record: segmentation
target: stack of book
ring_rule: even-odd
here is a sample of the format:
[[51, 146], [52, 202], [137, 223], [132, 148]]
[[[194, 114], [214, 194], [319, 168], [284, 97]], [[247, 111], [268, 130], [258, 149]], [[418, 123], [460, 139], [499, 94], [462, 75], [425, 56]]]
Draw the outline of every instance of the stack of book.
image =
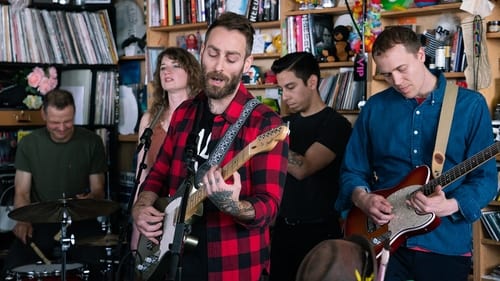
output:
[[222, 12], [229, 11], [244, 15], [252, 22], [271, 21], [275, 21], [279, 20], [279, 0], [209, 0], [205, 1], [201, 0], [153, 0], [148, 7], [149, 20], [148, 25], [151, 27], [166, 26], [170, 26], [178, 24], [189, 24], [205, 22], [209, 24], [213, 22]]
[[341, 68], [339, 73], [334, 75], [328, 76], [321, 79], [319, 87], [320, 96], [327, 105], [339, 111], [345, 111], [358, 110], [358, 104], [364, 97], [363, 81], [354, 81], [352, 68]]
[[7, 5], [0, 5], [0, 29], [0, 61], [12, 62], [46, 63], [69, 64], [116, 64], [118, 59], [116, 46], [107, 10], [92, 12], [84, 11], [80, 12], [58, 11], [52, 11], [28, 8], [17, 11]]
[[480, 219], [490, 238], [496, 241], [500, 241], [500, 210], [492, 210], [486, 211], [487, 210], [483, 211]]
[[500, 264], [496, 266], [489, 274], [482, 276], [482, 280], [491, 280], [500, 281]]

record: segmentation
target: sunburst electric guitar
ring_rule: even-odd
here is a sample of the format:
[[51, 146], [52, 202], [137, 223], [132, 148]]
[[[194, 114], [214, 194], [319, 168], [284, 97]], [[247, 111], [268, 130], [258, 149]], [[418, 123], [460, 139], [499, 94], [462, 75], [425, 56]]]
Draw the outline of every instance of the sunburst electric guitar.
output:
[[359, 208], [353, 207], [349, 213], [345, 222], [345, 236], [357, 234], [365, 237], [370, 241], [374, 248], [377, 258], [381, 255], [384, 244], [389, 243], [390, 249], [392, 251], [396, 250], [408, 237], [429, 232], [435, 229], [440, 223], [440, 218], [433, 213], [418, 213], [414, 210], [408, 207], [405, 202], [412, 194], [418, 191], [422, 191], [426, 195], [430, 195], [434, 191], [436, 186], [440, 184], [444, 188], [462, 176], [468, 173], [496, 155], [500, 149], [500, 142], [496, 142], [463, 162], [455, 166], [438, 177], [429, 181], [430, 175], [430, 169], [426, 166], [420, 166], [414, 170], [401, 182], [395, 187], [372, 192], [384, 196], [392, 205], [395, 218], [385, 225], [379, 226], [372, 220]]
[[[159, 280], [166, 272], [165, 266], [158, 266], [163, 259], [174, 239], [174, 235], [179, 212], [182, 196], [175, 196], [169, 200], [165, 198], [159, 198], [155, 203], [155, 208], [164, 211], [165, 215], [163, 223], [163, 234], [158, 245], [154, 244], [142, 235], [140, 236], [136, 258], [136, 275], [143, 280]], [[256, 154], [269, 151], [273, 149], [279, 141], [283, 141], [286, 137], [289, 131], [288, 126], [282, 125], [282, 126], [272, 129], [260, 135], [235, 156], [235, 157], [221, 169], [222, 176], [226, 180], [246, 162]], [[197, 213], [201, 204], [207, 197], [207, 192], [205, 187], [197, 180], [196, 184], [199, 188], [189, 196], [185, 216], [185, 221], [188, 221], [191, 217]], [[177, 192], [178, 195], [184, 192]]]

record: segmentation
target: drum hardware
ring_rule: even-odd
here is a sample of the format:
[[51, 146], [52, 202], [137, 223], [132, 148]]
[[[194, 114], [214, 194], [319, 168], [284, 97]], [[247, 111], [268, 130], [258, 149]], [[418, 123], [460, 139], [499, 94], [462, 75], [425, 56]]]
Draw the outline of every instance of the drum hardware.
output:
[[113, 281], [114, 277], [115, 270], [114, 269], [114, 265], [119, 265], [120, 261], [115, 259], [114, 260], [113, 249], [112, 247], [105, 247], [105, 251], [106, 255], [105, 259], [100, 259], [99, 261], [100, 263], [105, 265], [105, 269], [101, 270], [101, 274], [103, 275], [103, 280]]
[[69, 215], [73, 221], [77, 221], [95, 218], [99, 216], [107, 216], [119, 209], [119, 204], [110, 200], [81, 199], [71, 198], [64, 198], [53, 201], [33, 203], [13, 210], [9, 213], [9, 217], [15, 220], [21, 221], [25, 221], [33, 223], [57, 223], [63, 221], [63, 214], [64, 210]]
[[[67, 273], [68, 267], [66, 254], [70, 247], [75, 244], [75, 237], [73, 234], [69, 235], [68, 228], [73, 221], [85, 220], [102, 216], [107, 216], [114, 212], [120, 208], [119, 204], [110, 200], [79, 199], [73, 198], [66, 198], [63, 193], [63, 198], [53, 201], [35, 203], [15, 209], [9, 213], [9, 217], [18, 221], [25, 221], [33, 223], [61, 223], [61, 230], [54, 236], [55, 240], [60, 242], [61, 247], [62, 263], [57, 265], [52, 264], [43, 254], [35, 244], [30, 244], [37, 255], [42, 259], [46, 266], [51, 266], [51, 274], [44, 271], [36, 270], [33, 274], [22, 272], [15, 272], [15, 279], [11, 276], [8, 280], [18, 280], [26, 274], [38, 280], [42, 280], [40, 275], [48, 274], [62, 276], [56, 280], [70, 281], [74, 280], [67, 280]], [[87, 243], [92, 246], [112, 246], [118, 244], [118, 238], [112, 234], [108, 223], [108, 234], [103, 237], [93, 238], [91, 240], [83, 241], [82, 244]], [[89, 271], [85, 270], [81, 272], [82, 280], [88, 280], [89, 276]], [[113, 263], [107, 257], [103, 262], [109, 263], [106, 270], [110, 272]], [[53, 271], [53, 267], [59, 268]]]
[[61, 228], [61, 240], [60, 238], [62, 256], [61, 273], [62, 271], [61, 280], [63, 281], [67, 281], [66, 276], [66, 267], [67, 259], [66, 261], [67, 252], [71, 245], [75, 245], [75, 238], [73, 234], [69, 237], [67, 237], [67, 230], [68, 226], [72, 224], [72, 219], [68, 212], [65, 199], [63, 199], [62, 210], [61, 208], [62, 213]]
[[[60, 272], [61, 264], [44, 264], [41, 262], [39, 262], [35, 264], [30, 264], [13, 268], [9, 273], [5, 280], [14, 281], [24, 281], [35, 280], [40, 281], [44, 280], [49, 281], [61, 280], [61, 270]], [[87, 281], [89, 280], [89, 270], [85, 268], [82, 264], [78, 263], [72, 263], [67, 265], [66, 269], [71, 272], [68, 281], [76, 281], [80, 280]]]

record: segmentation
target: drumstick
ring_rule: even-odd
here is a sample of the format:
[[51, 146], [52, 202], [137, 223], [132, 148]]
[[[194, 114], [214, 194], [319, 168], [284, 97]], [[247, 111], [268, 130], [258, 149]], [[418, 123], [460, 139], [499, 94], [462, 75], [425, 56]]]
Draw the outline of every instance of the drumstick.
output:
[[53, 238], [55, 241], [60, 241], [61, 237], [61, 230], [59, 230], [58, 233], [55, 234]]
[[42, 260], [45, 264], [51, 264], [51, 261], [47, 259], [43, 253], [41, 251], [36, 245], [34, 242], [30, 242], [30, 245], [34, 251]]

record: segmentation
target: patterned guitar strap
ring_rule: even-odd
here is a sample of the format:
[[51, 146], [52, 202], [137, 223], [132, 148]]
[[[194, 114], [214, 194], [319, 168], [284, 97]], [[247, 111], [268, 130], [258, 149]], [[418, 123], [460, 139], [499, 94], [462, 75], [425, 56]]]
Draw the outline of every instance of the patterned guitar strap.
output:
[[211, 167], [220, 164], [230, 147], [240, 129], [256, 106], [261, 102], [255, 98], [248, 101], [245, 105], [239, 117], [236, 122], [232, 124], [221, 139], [220, 139], [212, 153], [210, 153], [209, 159], [197, 169], [195, 180], [196, 184], [200, 183], [202, 178]]

